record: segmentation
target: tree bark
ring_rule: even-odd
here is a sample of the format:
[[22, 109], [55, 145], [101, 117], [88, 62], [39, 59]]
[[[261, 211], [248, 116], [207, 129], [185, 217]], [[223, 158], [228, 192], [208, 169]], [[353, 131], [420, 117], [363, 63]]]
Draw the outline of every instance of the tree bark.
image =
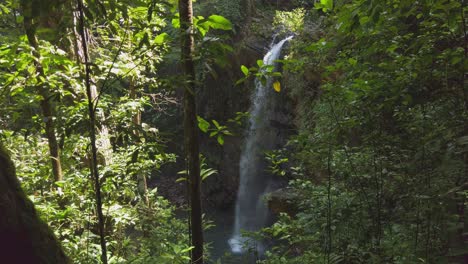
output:
[[252, 16], [256, 14], [255, 0], [242, 0], [242, 4], [244, 9], [246, 21], [244, 22], [249, 23], [250, 23]]
[[81, 38], [84, 56], [85, 74], [85, 81], [88, 104], [89, 123], [90, 129], [90, 135], [92, 155], [92, 161], [91, 172], [94, 182], [96, 202], [96, 208], [98, 216], [98, 222], [101, 251], [101, 260], [103, 264], [108, 264], [107, 251], [104, 229], [105, 230], [104, 218], [102, 208], [101, 184], [99, 177], [97, 153], [98, 154], [96, 143], [96, 122], [95, 105], [92, 94], [91, 81], [87, 43], [85, 31], [85, 25], [84, 8], [82, 0], [77, 0], [79, 15], [79, 20], [80, 24], [79, 31]]
[[2, 263], [28, 263], [45, 264], [56, 263], [65, 264], [70, 262], [53, 232], [47, 225], [39, 219], [33, 204], [24, 193], [16, 176], [15, 168], [5, 148], [0, 143], [0, 254]]
[[38, 93], [42, 98], [40, 104], [45, 124], [45, 130], [48, 141], [49, 150], [52, 169], [55, 181], [61, 181], [63, 177], [62, 169], [60, 159], [60, 150], [55, 131], [54, 116], [55, 118], [55, 111], [52, 101], [51, 103], [52, 97], [46, 84], [41, 80], [45, 80], [45, 75], [40, 60], [39, 46], [36, 37], [36, 26], [34, 23], [32, 1], [23, 0], [21, 1], [24, 19], [24, 26], [27, 38], [30, 45], [33, 49], [33, 54], [36, 58], [35, 66], [38, 74], [37, 77], [37, 86], [36, 86]]
[[203, 240], [202, 215], [200, 177], [199, 144], [196, 112], [195, 93], [196, 86], [195, 75], [195, 71], [193, 59], [194, 46], [193, 25], [193, 12], [191, 0], [179, 0], [179, 8], [181, 39], [181, 59], [183, 64], [185, 85], [184, 90], [184, 129], [186, 156], [188, 167], [188, 173], [190, 189], [190, 204], [191, 208], [190, 213], [191, 239], [191, 243], [194, 248], [191, 253], [191, 263], [201, 264], [204, 262], [203, 257]]
[[[137, 173], [137, 181], [138, 191], [142, 198], [143, 198], [146, 205], [148, 207], [150, 206], [148, 194], [148, 189], [146, 176], [141, 173]], [[138, 128], [134, 130], [134, 134], [136, 138], [136, 144], [140, 144], [140, 134], [139, 129], [142, 125], [141, 120], [141, 113], [138, 109], [134, 114], [132, 119], [133, 124]], [[134, 100], [137, 99], [137, 92], [133, 78], [134, 77], [130, 77], [129, 90], [129, 97]], [[138, 160], [139, 151], [137, 149], [132, 157], [132, 163], [136, 163]]]
[[[94, 103], [95, 101], [95, 113], [97, 121], [96, 123], [97, 135], [96, 140], [99, 147], [98, 155], [102, 155], [103, 159], [103, 164], [107, 165], [112, 163], [113, 152], [109, 134], [109, 130], [104, 122], [106, 118], [102, 109], [98, 107], [98, 90], [94, 83], [98, 83], [91, 77], [91, 83], [90, 87], [91, 91], [91, 98]], [[72, 19], [71, 23], [72, 27], [72, 35], [73, 35], [71, 43], [73, 43], [73, 49], [68, 47], [68, 50], [74, 50], [74, 58], [78, 64], [85, 65], [85, 53], [83, 45], [84, 42], [80, 33], [79, 16], [79, 11], [74, 11], [77, 9], [74, 4], [70, 1], [71, 15]], [[86, 43], [88, 46], [88, 37], [90, 33], [85, 27], [84, 31], [85, 31], [84, 35], [86, 38]], [[89, 56], [89, 53], [86, 55]]]

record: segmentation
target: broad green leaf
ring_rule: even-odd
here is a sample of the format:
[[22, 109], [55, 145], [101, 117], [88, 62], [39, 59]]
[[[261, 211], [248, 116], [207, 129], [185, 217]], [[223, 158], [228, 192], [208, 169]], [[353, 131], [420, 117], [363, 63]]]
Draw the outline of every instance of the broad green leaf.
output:
[[232, 29], [232, 25], [230, 21], [222, 16], [216, 15], [212, 15], [206, 19], [210, 22], [210, 26], [215, 29], [230, 30]]
[[223, 145], [224, 143], [224, 139], [222, 135], [218, 135], [217, 140], [220, 145]]
[[324, 11], [325, 12], [329, 11], [329, 10], [333, 9], [333, 0], [320, 0], [320, 2], [316, 2], [314, 5], [316, 9], [320, 9]]
[[333, 8], [333, 0], [320, 0], [320, 2], [325, 8], [330, 10], [331, 9]]
[[178, 28], [180, 28], [180, 20], [178, 16], [178, 15], [174, 18], [173, 18], [171, 22], [173, 27], [177, 29]]
[[169, 37], [169, 35], [168, 34], [164, 32], [164, 33], [157, 35], [155, 39], [154, 40], [155, 43], [158, 44], [163, 44]]
[[244, 74], [246, 77], [249, 73], [249, 70], [246, 66], [242, 65], [241, 68], [241, 70]]
[[210, 123], [201, 117], [199, 116], [197, 116], [198, 126], [202, 132], [203, 131], [205, 133], [207, 132], [210, 126]]

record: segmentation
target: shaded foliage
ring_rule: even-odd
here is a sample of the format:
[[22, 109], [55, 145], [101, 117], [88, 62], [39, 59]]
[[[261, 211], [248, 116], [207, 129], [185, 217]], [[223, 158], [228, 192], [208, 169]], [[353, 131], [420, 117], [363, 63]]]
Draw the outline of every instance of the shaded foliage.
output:
[[[323, 20], [323, 29], [316, 34], [314, 43], [299, 35], [289, 56], [286, 75], [291, 88], [289, 93], [297, 102], [297, 123], [300, 131], [289, 143], [294, 151], [289, 154], [289, 168], [290, 186], [301, 195], [300, 212], [294, 217], [284, 216], [265, 232], [283, 242], [272, 250], [265, 263], [441, 263], [453, 261], [461, 263], [467, 259], [466, 245], [463, 236], [466, 201], [466, 140], [467, 104], [465, 76], [466, 70], [466, 5], [459, 1], [335, 1], [335, 7], [315, 6], [328, 14]], [[310, 10], [309, 19], [315, 17], [314, 11]]]

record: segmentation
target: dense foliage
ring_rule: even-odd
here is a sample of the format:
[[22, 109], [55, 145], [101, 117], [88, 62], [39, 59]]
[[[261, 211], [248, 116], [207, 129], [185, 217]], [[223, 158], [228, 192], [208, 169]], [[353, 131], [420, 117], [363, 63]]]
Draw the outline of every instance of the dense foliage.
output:
[[[245, 83], [253, 76], [263, 81], [274, 77], [273, 89], [294, 105], [294, 133], [285, 148], [265, 153], [270, 173], [287, 180], [288, 210], [280, 214], [273, 225], [252, 236], [261, 237], [273, 245], [257, 263], [460, 263], [467, 260], [468, 137], [467, 42], [467, 6], [465, 0], [352, 0], [289, 1], [207, 0], [195, 4], [194, 24], [196, 85], [200, 87], [211, 78], [226, 78], [225, 82]], [[23, 190], [34, 203], [42, 218], [54, 231], [70, 259], [77, 263], [100, 263], [99, 221], [90, 166], [92, 162], [85, 67], [90, 69], [91, 97], [97, 121], [98, 162], [109, 263], [187, 263], [190, 259], [190, 234], [184, 208], [177, 208], [159, 194], [157, 187], [148, 186], [148, 182], [160, 177], [162, 165], [176, 161], [176, 154], [168, 150], [168, 134], [180, 132], [179, 119], [167, 120], [180, 114], [180, 88], [188, 82], [178, 75], [180, 27], [176, 1], [132, 0], [84, 1], [85, 24], [80, 23], [77, 1], [59, 1], [3, 0], [0, 7], [0, 141], [11, 152]], [[235, 60], [225, 55], [233, 52], [240, 56], [242, 38], [270, 38], [272, 34], [295, 35], [282, 62], [282, 74], [257, 58], [247, 58], [258, 65], [236, 69], [243, 78], [236, 80], [219, 70]], [[226, 151], [237, 152], [241, 146], [226, 147], [227, 138], [235, 135], [227, 124], [197, 116], [198, 128]], [[201, 180], [217, 173], [202, 158]], [[248, 113], [239, 112], [226, 123], [241, 126]], [[87, 43], [90, 62], [85, 65], [83, 44]], [[221, 86], [215, 97], [225, 100]], [[188, 174], [182, 164], [177, 172]], [[79, 33], [85, 28], [85, 42]], [[167, 112], [174, 114], [161, 118]]]
[[[70, 258], [77, 263], [99, 263], [100, 250], [98, 232], [98, 222], [89, 165], [91, 161], [86, 95], [84, 81], [83, 50], [80, 41], [76, 2], [33, 5], [33, 14], [25, 14], [18, 1], [12, 0], [0, 4], [2, 25], [1, 38], [0, 79], [2, 83], [2, 100], [0, 104], [3, 113], [0, 118], [2, 139], [12, 154], [24, 189], [36, 206], [42, 217], [55, 231]], [[99, 170], [101, 174], [101, 184], [109, 263], [182, 263], [189, 259], [189, 247], [186, 222], [175, 217], [175, 208], [157, 194], [157, 189], [146, 191], [146, 179], [154, 176], [162, 164], [173, 161], [175, 157], [163, 149], [164, 138], [156, 128], [141, 120], [141, 112], [163, 109], [171, 97], [156, 90], [164, 80], [156, 78], [156, 69], [171, 42], [169, 34], [176, 38], [177, 32], [162, 33], [174, 13], [169, 3], [161, 4], [150, 1], [108, 1], [104, 6], [94, 2], [88, 3], [86, 11], [88, 42], [90, 53], [95, 106], [98, 120]], [[45, 131], [44, 124], [49, 118], [55, 122], [64, 180], [54, 180], [49, 163], [48, 135]], [[36, 47], [29, 45], [23, 26], [24, 16], [32, 16], [35, 37], [40, 44]], [[44, 116], [39, 107], [47, 101], [54, 110], [51, 116]], [[49, 99], [37, 91], [47, 88]]]
[[[286, 84], [292, 97], [297, 103], [299, 133], [289, 141], [289, 148], [282, 153], [289, 158], [289, 167], [282, 165], [291, 178], [289, 186], [297, 195], [298, 213], [293, 216], [284, 215], [265, 233], [279, 239], [278, 247], [271, 250], [265, 263], [432, 263], [463, 262], [466, 258], [466, 242], [463, 242], [464, 211], [466, 207], [467, 153], [467, 138], [466, 37], [466, 5], [461, 1], [364, 1], [335, 1], [335, 8], [326, 10], [323, 5], [315, 5], [319, 10], [325, 13], [320, 30], [316, 33], [314, 43], [300, 31], [288, 57]], [[309, 9], [307, 19], [317, 22], [317, 13]], [[298, 10], [288, 16], [295, 17], [304, 11]]]

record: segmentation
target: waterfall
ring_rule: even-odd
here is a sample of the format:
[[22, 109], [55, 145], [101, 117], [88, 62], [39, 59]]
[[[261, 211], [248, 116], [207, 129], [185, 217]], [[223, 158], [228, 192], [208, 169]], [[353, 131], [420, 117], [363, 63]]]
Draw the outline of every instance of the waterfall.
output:
[[[232, 253], [243, 253], [243, 244], [248, 241], [241, 236], [241, 230], [250, 231], [257, 231], [265, 226], [268, 216], [268, 209], [262, 198], [265, 193], [271, 191], [271, 176], [265, 171], [264, 150], [270, 150], [274, 147], [276, 134], [275, 129], [271, 127], [270, 120], [273, 113], [270, 97], [273, 93], [272, 84], [273, 80], [269, 78], [264, 86], [259, 80], [254, 81], [256, 86], [251, 98], [252, 104], [250, 110], [249, 126], [245, 140], [245, 144], [242, 151], [239, 164], [240, 180], [236, 203], [234, 228], [232, 237], [228, 240]], [[274, 65], [276, 60], [279, 58], [284, 43], [291, 39], [292, 35], [273, 45], [264, 57], [263, 60], [264, 65]], [[248, 245], [255, 247], [258, 252], [263, 252], [263, 247], [260, 242], [254, 241], [255, 245]]]

